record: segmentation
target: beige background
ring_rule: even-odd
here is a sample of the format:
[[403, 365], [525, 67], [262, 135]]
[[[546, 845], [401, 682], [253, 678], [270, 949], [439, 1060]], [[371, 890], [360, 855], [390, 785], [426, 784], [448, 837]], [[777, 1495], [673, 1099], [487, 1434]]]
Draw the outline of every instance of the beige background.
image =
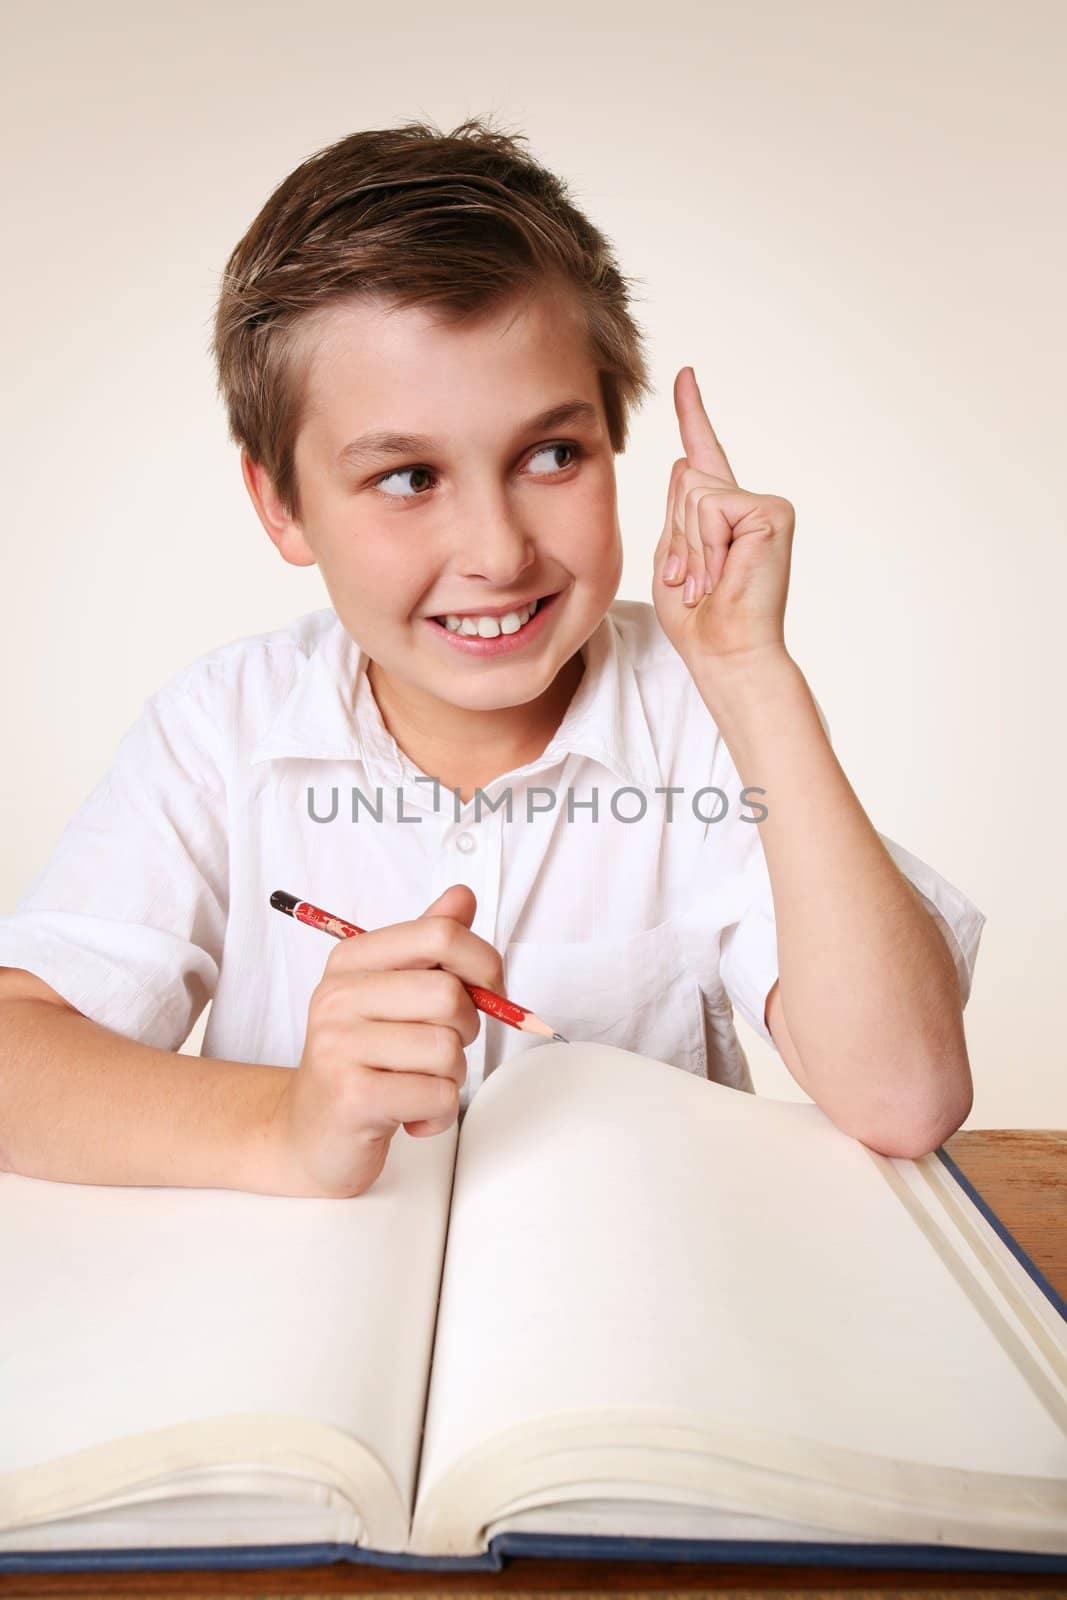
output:
[[[100, 3], [23, 7], [5, 26], [4, 105], [5, 509], [0, 907], [11, 908], [149, 694], [173, 671], [220, 642], [273, 627], [327, 600], [317, 574], [283, 566], [249, 507], [215, 394], [207, 347], [217, 273], [269, 190], [298, 160], [351, 130], [423, 116], [447, 129], [470, 113], [495, 113], [561, 173], [640, 279], [657, 389], [619, 466], [628, 598], [645, 598], [670, 465], [680, 448], [670, 395], [675, 371], [690, 362], [741, 484], [790, 497], [799, 511], [786, 639], [828, 716], [839, 758], [874, 823], [969, 893], [988, 918], [966, 1021], [977, 1094], [968, 1126], [1067, 1126], [1062, 1022], [1066, 857], [1062, 822], [1067, 564], [1062, 501], [1065, 241], [1063, 76], [1067, 5], [939, 0], [661, 3], [651, 8], [552, 0], [531, 7], [331, 4], [155, 7]], [[741, 1025], [761, 1093], [805, 1099], [777, 1058]]]

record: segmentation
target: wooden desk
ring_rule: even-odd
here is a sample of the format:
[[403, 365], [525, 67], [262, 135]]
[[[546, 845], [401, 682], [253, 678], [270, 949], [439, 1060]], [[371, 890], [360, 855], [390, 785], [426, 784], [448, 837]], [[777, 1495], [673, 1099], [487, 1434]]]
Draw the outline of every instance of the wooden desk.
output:
[[[761, 1595], [828, 1595], [846, 1592], [864, 1600], [905, 1594], [926, 1599], [950, 1593], [974, 1597], [1002, 1593], [1067, 1595], [1067, 1578], [1062, 1576], [893, 1572], [856, 1568], [711, 1566], [517, 1560], [501, 1573], [420, 1574], [346, 1565], [234, 1572], [58, 1574], [0, 1576], [0, 1600], [22, 1597], [88, 1597], [255, 1596], [278, 1600], [308, 1600], [321, 1596], [411, 1595], [420, 1597], [494, 1594], [653, 1595], [706, 1593], [754, 1600]], [[944, 1148], [995, 1211], [1057, 1292], [1067, 1299], [1067, 1132], [996, 1130], [957, 1133]]]

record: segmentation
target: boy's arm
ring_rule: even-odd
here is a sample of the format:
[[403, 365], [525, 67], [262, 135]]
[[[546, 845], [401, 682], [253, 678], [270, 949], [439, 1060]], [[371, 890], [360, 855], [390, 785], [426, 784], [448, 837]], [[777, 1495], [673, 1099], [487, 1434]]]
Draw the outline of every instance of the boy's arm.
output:
[[21, 969], [0, 968], [0, 1171], [70, 1183], [225, 1188], [277, 1194], [277, 1160], [269, 1135], [272, 1114], [288, 1081], [290, 1069], [180, 1055], [138, 1043], [86, 1018], [39, 978]]
[[937, 1147], [966, 1118], [973, 1096], [963, 1025], [960, 983], [949, 946], [912, 886], [894, 864], [856, 797], [828, 741], [808, 685], [794, 661], [783, 651], [765, 656], [764, 664], [697, 684], [722, 734], [743, 784], [760, 785], [768, 811], [759, 831], [773, 892], [781, 979], [768, 1001], [767, 1024], [796, 1080], [843, 1130], [885, 1154], [916, 1157]]
[[795, 520], [794, 507], [780, 496], [752, 494], [740, 488], [708, 417], [692, 369], [684, 367], [675, 380], [674, 395], [684, 453], [672, 467], [664, 525], [654, 556], [653, 599], [661, 625], [689, 670], [746, 790], [752, 787], [768, 797], [759, 835], [771, 894], [780, 989], [760, 1018], [770, 1033], [770, 1009], [788, 1049], [787, 1063], [807, 1091], [841, 1129], [885, 1154], [913, 1158], [932, 1151], [965, 1120], [974, 1098], [961, 1011], [966, 997], [958, 960], [861, 806], [833, 751], [812, 693], [784, 642], [784, 622]]
[[[780, 989], [780, 982], [776, 979], [767, 996], [764, 1019], [779, 1054], [795, 1080], [806, 1093], [812, 1094], [797, 1050], [786, 1022]], [[950, 949], [953, 936], [951, 928], [939, 913], [926, 907], [914, 885], [905, 877], [905, 883], [914, 900], [935, 923]]]

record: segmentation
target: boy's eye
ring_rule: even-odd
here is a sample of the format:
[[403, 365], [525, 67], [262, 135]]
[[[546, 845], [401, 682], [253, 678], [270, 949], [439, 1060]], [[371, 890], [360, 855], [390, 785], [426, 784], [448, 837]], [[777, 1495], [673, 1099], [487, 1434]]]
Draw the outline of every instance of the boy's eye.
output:
[[[540, 448], [531, 458], [531, 464], [540, 456], [550, 456], [554, 458], [556, 467], [565, 467], [571, 465], [571, 461], [560, 462], [559, 458], [560, 452], [569, 453], [573, 459], [577, 459], [579, 448], [575, 445], [563, 442], [559, 442]], [[535, 471], [534, 475], [552, 475], [550, 470], [548, 473]]]
[[[422, 467], [414, 467], [402, 469], [396, 469], [375, 481], [375, 487], [381, 489], [392, 480], [406, 477], [426, 479], [432, 479], [433, 475], [430, 469]], [[394, 494], [388, 490], [384, 491], [396, 498], [412, 498], [425, 490], [416, 489], [413, 494]]]
[[[393, 498], [416, 498], [424, 494], [429, 485], [426, 480], [434, 481], [435, 475], [431, 469], [421, 466], [415, 466], [410, 468], [396, 469], [375, 480], [374, 486]], [[569, 442], [557, 442], [539, 448], [530, 459], [530, 466], [541, 457], [551, 457], [556, 470], [566, 468], [579, 458], [582, 449], [577, 444]], [[393, 480], [400, 480], [406, 478], [412, 480], [410, 492], [397, 493], [384, 487]], [[533, 469], [533, 475], [538, 476], [556, 475], [551, 465], [546, 469]], [[560, 460], [560, 452], [570, 455], [570, 460]], [[421, 483], [421, 487], [417, 485], [416, 480]]]

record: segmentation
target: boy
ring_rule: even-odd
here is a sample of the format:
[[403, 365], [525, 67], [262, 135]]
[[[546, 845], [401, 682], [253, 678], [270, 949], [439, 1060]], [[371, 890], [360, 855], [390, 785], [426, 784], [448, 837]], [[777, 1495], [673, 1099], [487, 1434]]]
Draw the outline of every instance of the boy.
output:
[[[464, 984], [506, 992], [572, 1039], [604, 1039], [751, 1091], [732, 1006], [776, 1047], [799, 1083], [843, 1130], [888, 1154], [916, 1156], [937, 1147], [967, 1116], [972, 1090], [962, 1020], [984, 917], [950, 883], [873, 829], [835, 758], [817, 704], [782, 638], [794, 516], [787, 501], [738, 488], [688, 368], [674, 384], [683, 453], [672, 470], [649, 604], [614, 601], [622, 567], [613, 470], [632, 408], [650, 388], [639, 336], [608, 244], [516, 140], [472, 120], [448, 135], [419, 124], [355, 134], [302, 163], [275, 191], [229, 259], [219, 298], [213, 351], [247, 490], [283, 560], [320, 566], [333, 605], [274, 633], [236, 641], [193, 663], [156, 693], [15, 913], [0, 921], [0, 1165], [20, 1174], [73, 1182], [212, 1186], [318, 1197], [363, 1195], [381, 1172], [395, 1131], [431, 1136], [451, 1126], [487, 1072], [531, 1040], [476, 1012]], [[333, 946], [271, 912], [267, 897], [280, 886], [373, 930]], [[175, 1055], [209, 998], [214, 1001], [200, 1059]]]

